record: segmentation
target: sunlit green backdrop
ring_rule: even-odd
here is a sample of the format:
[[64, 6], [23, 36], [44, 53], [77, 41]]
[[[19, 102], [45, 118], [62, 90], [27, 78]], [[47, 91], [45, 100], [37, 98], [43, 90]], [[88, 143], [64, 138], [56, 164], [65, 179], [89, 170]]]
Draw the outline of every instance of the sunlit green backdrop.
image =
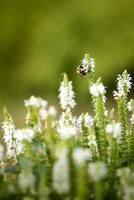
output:
[[99, 74], [103, 79], [105, 84], [107, 84], [109, 89], [113, 91], [113, 83], [115, 86], [115, 74], [120, 72], [126, 67], [132, 74], [134, 63], [134, 0], [129, 0], [125, 1], [119, 0], [104, 0], [100, 1], [96, 0], [56, 0], [52, 1], [48, 0], [0, 0], [0, 108], [2, 113], [2, 108], [5, 104], [11, 111], [13, 110], [17, 113], [21, 112], [23, 104], [23, 100], [33, 94], [47, 99], [52, 103], [58, 103], [57, 98], [57, 92], [62, 72], [66, 72], [73, 81], [75, 90], [77, 94], [78, 105], [77, 109], [83, 106], [87, 105], [88, 101], [88, 89], [86, 84], [86, 80], [80, 78], [76, 73], [76, 68], [84, 54], [88, 52], [91, 56], [95, 57], [97, 65], [96, 67], [97, 75]]

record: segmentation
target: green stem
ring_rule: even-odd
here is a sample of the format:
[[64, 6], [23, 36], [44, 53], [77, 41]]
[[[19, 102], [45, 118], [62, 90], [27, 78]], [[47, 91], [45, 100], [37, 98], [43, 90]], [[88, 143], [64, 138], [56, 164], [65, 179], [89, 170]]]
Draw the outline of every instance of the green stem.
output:
[[103, 198], [103, 191], [104, 191], [102, 187], [102, 183], [98, 181], [96, 182], [95, 183], [95, 200], [102, 200]]
[[107, 161], [107, 148], [106, 131], [106, 122], [104, 112], [105, 108], [104, 110], [104, 106], [103, 97], [101, 96], [99, 96], [95, 98], [94, 101], [95, 116], [96, 130], [97, 130], [96, 135], [97, 133], [96, 137], [97, 137], [98, 148], [100, 155], [100, 159], [103, 161]]
[[128, 143], [128, 152], [127, 150], [128, 156], [128, 161], [129, 163], [133, 163], [134, 161], [134, 125], [132, 125], [131, 131], [129, 136]]
[[127, 135], [126, 126], [127, 128], [126, 121], [126, 99], [123, 95], [122, 97], [120, 97], [118, 104], [118, 110], [119, 120], [121, 124], [121, 130], [122, 134], [121, 136], [120, 151], [119, 149], [120, 153], [120, 156], [125, 159], [126, 159], [127, 147], [127, 140], [126, 133]]
[[76, 180], [77, 180], [76, 183], [77, 189], [76, 187], [76, 192], [77, 196], [76, 199], [81, 200], [88, 199], [88, 189], [87, 191], [88, 185], [87, 170], [87, 166], [86, 165], [82, 166], [82, 167], [78, 169]]

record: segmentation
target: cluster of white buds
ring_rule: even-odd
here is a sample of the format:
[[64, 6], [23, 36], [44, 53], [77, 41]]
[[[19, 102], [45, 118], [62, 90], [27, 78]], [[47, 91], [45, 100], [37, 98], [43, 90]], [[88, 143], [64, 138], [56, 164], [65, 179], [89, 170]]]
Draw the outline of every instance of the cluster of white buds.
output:
[[92, 156], [91, 151], [89, 149], [75, 148], [73, 151], [72, 156], [74, 161], [77, 166], [83, 166], [87, 161], [91, 160]]
[[73, 90], [72, 83], [72, 81], [69, 81], [66, 74], [64, 74], [63, 80], [60, 85], [59, 92], [59, 97], [61, 108], [64, 110], [66, 110], [68, 107], [73, 108], [75, 107], [76, 103], [74, 99], [75, 98], [75, 94]]
[[4, 132], [3, 139], [6, 145], [6, 155], [8, 158], [12, 158], [16, 159], [16, 141], [14, 137], [15, 128], [12, 118], [6, 110], [5, 112], [5, 120], [2, 124], [2, 128]]
[[104, 162], [98, 161], [99, 162], [91, 163], [89, 164], [88, 169], [88, 173], [90, 178], [94, 181], [99, 181], [106, 177], [106, 176], [108, 172], [108, 170], [106, 164]]
[[13, 158], [15, 161], [18, 154], [19, 155], [23, 153], [24, 152], [24, 148], [23, 141], [25, 140], [29, 142], [31, 142], [35, 135], [34, 130], [29, 128], [23, 129], [16, 129], [13, 122], [12, 118], [8, 112], [6, 110], [5, 115], [5, 120], [2, 124], [2, 128], [4, 132], [3, 139], [6, 145], [6, 154], [7, 158]]
[[104, 83], [98, 82], [97, 82], [93, 84], [89, 87], [89, 92], [90, 92], [92, 96], [97, 97], [100, 95], [104, 95], [106, 93], [105, 88], [103, 84]]
[[45, 109], [48, 103], [47, 101], [37, 97], [33, 96], [32, 95], [29, 99], [24, 101], [25, 108], [26, 107], [34, 107], [39, 108], [44, 107]]
[[67, 111], [62, 113], [62, 114], [58, 122], [57, 127], [57, 131], [59, 134], [62, 140], [63, 139], [68, 139], [76, 135], [77, 133], [75, 126], [73, 125], [73, 121], [74, 121], [70, 112], [69, 113], [67, 108]]
[[58, 155], [58, 158], [53, 167], [52, 176], [53, 184], [53, 188], [56, 192], [60, 194], [64, 194], [68, 193], [70, 188], [69, 181], [69, 170], [68, 155], [68, 151], [66, 147], [61, 147], [63, 148], [58, 151], [60, 151]]
[[30, 108], [28, 107], [37, 108], [39, 109], [39, 116], [40, 118], [45, 120], [48, 116], [55, 117], [57, 113], [56, 108], [53, 106], [47, 107], [48, 103], [46, 100], [44, 100], [41, 98], [33, 96], [32, 95], [29, 99], [24, 101], [25, 108], [26, 107]]
[[83, 76], [90, 72], [94, 72], [95, 64], [95, 60], [92, 58], [87, 54], [86, 53], [80, 64], [77, 68], [77, 73], [81, 75], [82, 76]]
[[117, 91], [114, 91], [113, 94], [115, 100], [117, 100], [121, 97], [127, 95], [128, 92], [130, 91], [132, 83], [131, 80], [132, 82], [132, 77], [131, 79], [130, 74], [128, 74], [126, 70], [125, 70], [121, 76], [120, 73], [117, 77]]

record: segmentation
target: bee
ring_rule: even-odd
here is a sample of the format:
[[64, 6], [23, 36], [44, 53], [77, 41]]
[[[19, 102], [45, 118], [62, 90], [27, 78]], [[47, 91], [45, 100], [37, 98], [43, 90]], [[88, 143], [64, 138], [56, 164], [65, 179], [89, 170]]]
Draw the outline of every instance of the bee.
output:
[[87, 74], [87, 70], [86, 72], [82, 65], [79, 65], [76, 70], [77, 74], [78, 74], [82, 77], [86, 75]]

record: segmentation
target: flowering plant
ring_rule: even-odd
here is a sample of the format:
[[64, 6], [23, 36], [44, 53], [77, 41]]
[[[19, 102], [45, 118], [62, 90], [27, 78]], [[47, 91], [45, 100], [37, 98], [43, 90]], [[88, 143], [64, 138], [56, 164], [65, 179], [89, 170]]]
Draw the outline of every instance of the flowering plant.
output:
[[[67, 74], [63, 74], [63, 80], [60, 85], [59, 92], [59, 100], [61, 108], [61, 113], [58, 118], [55, 106], [48, 106], [48, 101], [33, 96], [24, 102], [25, 106], [27, 110], [25, 127], [21, 129], [16, 128], [12, 118], [8, 111], [4, 108], [4, 121], [2, 124], [3, 134], [2, 138], [3, 143], [0, 144], [0, 200], [8, 199], [37, 200], [35, 199], [43, 200], [56, 199], [71, 200], [75, 199], [84, 200], [94, 199], [98, 200], [105, 199], [121, 199], [134, 200], [134, 99], [128, 100], [128, 95], [132, 84], [130, 76], [125, 69], [122, 75], [118, 75], [117, 80], [117, 91], [112, 92], [117, 103], [118, 112], [114, 114], [114, 110], [107, 110], [106, 101], [106, 89], [100, 78], [96, 80], [94, 76], [95, 68], [95, 60], [86, 54], [77, 69], [78, 74], [88, 77], [88, 82], [89, 92], [92, 98], [92, 103], [94, 111], [94, 116], [91, 116], [88, 112], [79, 114], [81, 116], [74, 116], [72, 110], [76, 105], [72, 82], [68, 80]], [[127, 110], [131, 113], [129, 126], [127, 122], [128, 114]]]

